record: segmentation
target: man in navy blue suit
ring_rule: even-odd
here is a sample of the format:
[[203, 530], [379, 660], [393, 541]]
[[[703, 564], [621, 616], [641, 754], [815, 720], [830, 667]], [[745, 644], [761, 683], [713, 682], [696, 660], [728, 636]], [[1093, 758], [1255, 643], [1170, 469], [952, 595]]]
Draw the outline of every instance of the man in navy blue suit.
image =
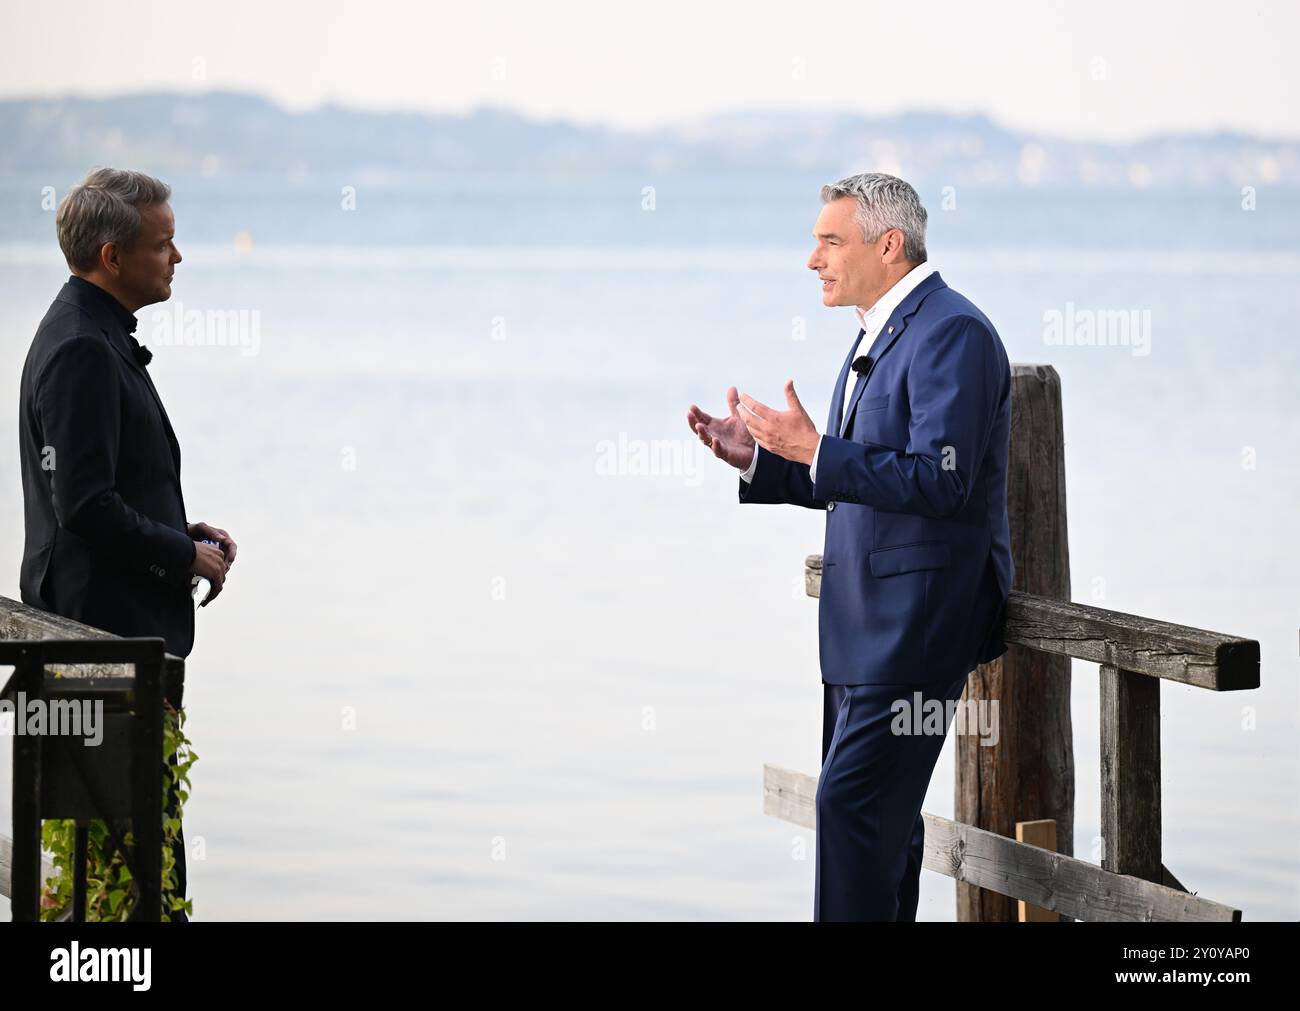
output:
[[960, 699], [970, 670], [1005, 653], [1000, 623], [1013, 576], [1006, 505], [1010, 418], [1010, 366], [993, 324], [972, 302], [948, 287], [926, 258], [926, 212], [912, 186], [891, 175], [867, 172], [824, 187], [808, 267], [818, 273], [826, 306], [855, 306], [861, 326], [838, 375], [825, 432], [819, 434], [788, 380], [783, 411], [728, 389], [728, 416], [716, 418], [691, 405], [687, 422], [713, 454], [742, 471], [738, 494], [741, 503], [790, 503], [827, 512], [819, 611], [819, 654], [824, 693], [822, 767], [818, 783], [815, 920], [915, 920], [925, 842], [921, 806], [954, 710], [944, 704], [942, 726], [920, 734], [903, 732], [924, 721], [912, 711]]

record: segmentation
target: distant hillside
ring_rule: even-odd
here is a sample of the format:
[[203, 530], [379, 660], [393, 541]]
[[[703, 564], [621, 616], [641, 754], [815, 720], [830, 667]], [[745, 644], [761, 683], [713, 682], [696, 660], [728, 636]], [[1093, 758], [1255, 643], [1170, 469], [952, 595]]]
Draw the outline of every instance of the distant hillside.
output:
[[0, 101], [0, 172], [78, 172], [93, 164], [137, 165], [161, 172], [271, 173], [367, 172], [403, 175], [431, 171], [524, 169], [538, 172], [609, 171], [814, 171], [828, 176], [869, 169], [894, 171], [929, 184], [1012, 183], [1184, 186], [1300, 184], [1300, 141], [1266, 139], [1231, 133], [1159, 136], [1124, 145], [1076, 141], [1012, 132], [981, 116], [916, 111], [887, 117], [763, 111], [724, 114], [667, 129], [638, 132], [533, 120], [500, 109], [482, 108], [467, 116], [358, 111], [332, 105], [296, 114], [255, 95], [218, 92], [203, 95], [141, 94], [105, 99], [63, 98]]

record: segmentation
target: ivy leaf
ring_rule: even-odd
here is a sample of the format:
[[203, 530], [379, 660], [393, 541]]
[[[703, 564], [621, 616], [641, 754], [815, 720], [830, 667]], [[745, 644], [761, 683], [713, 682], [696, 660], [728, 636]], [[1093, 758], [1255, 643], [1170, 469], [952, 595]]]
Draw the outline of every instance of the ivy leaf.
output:
[[[164, 713], [164, 747], [166, 755], [176, 757], [176, 763], [166, 763], [161, 769], [165, 804], [175, 795], [177, 803], [175, 815], [161, 812], [163, 827], [163, 909], [183, 909], [192, 915], [192, 900], [181, 900], [177, 895], [178, 876], [172, 847], [181, 828], [184, 805], [190, 795], [188, 770], [198, 758], [190, 749], [190, 742], [179, 728], [184, 725], [186, 713], [168, 707]], [[89, 824], [86, 867], [87, 885], [87, 920], [125, 920], [129, 914], [131, 900], [137, 892], [130, 870], [111, 844], [108, 825], [101, 819], [92, 819]], [[56, 871], [45, 881], [41, 899], [41, 919], [53, 919], [68, 906], [72, 888], [72, 870], [76, 830], [75, 821], [67, 819], [48, 819], [41, 825], [41, 844]], [[129, 848], [135, 847], [134, 834], [124, 822], [120, 828], [124, 844]]]

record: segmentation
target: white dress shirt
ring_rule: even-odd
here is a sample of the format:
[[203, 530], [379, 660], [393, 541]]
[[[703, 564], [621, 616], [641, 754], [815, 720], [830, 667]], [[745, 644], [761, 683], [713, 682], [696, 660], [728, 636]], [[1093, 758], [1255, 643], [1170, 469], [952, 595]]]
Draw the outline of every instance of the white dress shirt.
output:
[[[871, 306], [864, 311], [861, 307], [854, 306], [860, 320], [862, 332], [854, 346], [853, 357], [858, 357], [858, 348], [869, 349], [887, 320], [906, 297], [935, 270], [929, 261], [923, 261], [904, 275]], [[838, 436], [843, 427], [844, 419], [851, 397], [851, 383], [856, 376], [857, 382], [863, 379], [850, 368], [846, 377], [842, 400], [842, 409], [836, 432], [830, 434]], [[749, 466], [740, 476], [747, 482], [751, 481], [758, 462], [758, 449], [757, 444]], [[820, 439], [810, 469], [810, 477], [815, 483], [817, 462], [821, 443]]]

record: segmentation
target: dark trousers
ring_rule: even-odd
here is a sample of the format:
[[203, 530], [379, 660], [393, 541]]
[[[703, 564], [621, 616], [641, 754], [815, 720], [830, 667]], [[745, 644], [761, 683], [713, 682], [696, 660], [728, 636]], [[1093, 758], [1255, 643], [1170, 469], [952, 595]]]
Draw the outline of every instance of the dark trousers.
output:
[[942, 732], [897, 734], [898, 701], [906, 702], [906, 727], [926, 723], [927, 703], [961, 699], [968, 675], [964, 674], [954, 680], [926, 686], [824, 684], [823, 762], [816, 792], [816, 872], [814, 921], [915, 921], [924, 848], [924, 826], [920, 808], [950, 723], [948, 706], [943, 706]]

